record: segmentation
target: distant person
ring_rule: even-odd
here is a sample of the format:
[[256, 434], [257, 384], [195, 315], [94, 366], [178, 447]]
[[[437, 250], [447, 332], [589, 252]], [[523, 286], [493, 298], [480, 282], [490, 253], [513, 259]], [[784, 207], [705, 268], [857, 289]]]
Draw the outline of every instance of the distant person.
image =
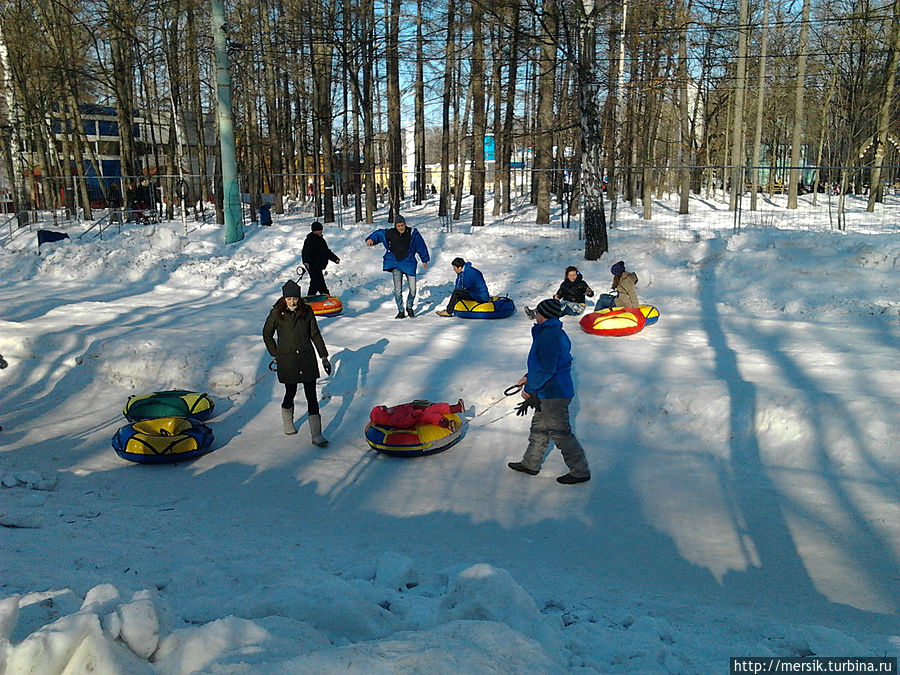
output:
[[260, 226], [272, 226], [271, 204], [267, 203], [263, 203], [258, 207], [259, 220]]
[[[0, 370], [4, 369], [8, 366], [8, 362], [4, 359], [2, 355], [0, 355]], [[2, 426], [0, 426], [0, 431], [2, 431]]]
[[306, 237], [302, 250], [302, 261], [309, 274], [310, 280], [308, 292], [309, 296], [320, 294], [330, 295], [324, 279], [324, 271], [329, 261], [339, 264], [341, 259], [330, 250], [324, 238], [323, 229], [323, 223], [316, 221], [311, 224], [311, 231]]
[[[398, 312], [395, 318], [401, 319], [407, 316], [411, 318], [415, 317], [414, 306], [416, 291], [417, 254], [426, 270], [430, 259], [426, 243], [416, 228], [408, 228], [404, 216], [397, 214], [393, 228], [376, 230], [365, 239], [367, 246], [383, 244], [386, 250], [383, 260], [383, 270], [392, 272], [394, 285], [394, 296]], [[402, 283], [405, 278], [408, 292], [404, 311], [402, 292]]]
[[[594, 297], [594, 292], [584, 280], [577, 267], [573, 266], [568, 266], [565, 271], [564, 278], [559, 288], [553, 297], [561, 302], [563, 310], [563, 315], [576, 316], [581, 315], [586, 307], [586, 297]], [[526, 306], [524, 311], [530, 318], [535, 319], [535, 311]]]
[[638, 278], [636, 274], [626, 270], [624, 261], [618, 261], [611, 266], [610, 271], [613, 276], [610, 292], [599, 295], [595, 310], [624, 307], [636, 308], [640, 306], [636, 288]]
[[308, 418], [312, 441], [316, 446], [325, 447], [329, 442], [321, 436], [322, 426], [316, 390], [316, 381], [320, 376], [316, 359], [317, 351], [326, 374], [331, 374], [331, 365], [328, 359], [328, 352], [311, 308], [300, 300], [300, 288], [296, 282], [289, 280], [282, 286], [282, 297], [275, 303], [264, 324], [262, 334], [268, 352], [276, 361], [278, 381], [285, 385], [285, 393], [281, 406], [284, 434], [297, 434], [294, 424], [294, 401], [298, 384], [302, 383], [308, 407]]
[[590, 481], [590, 472], [584, 450], [570, 428], [569, 406], [574, 394], [574, 386], [571, 374], [572, 359], [571, 344], [559, 318], [563, 308], [559, 300], [548, 298], [538, 303], [535, 313], [536, 324], [532, 327], [532, 343], [527, 362], [527, 374], [518, 382], [524, 402], [518, 407], [518, 414], [524, 415], [530, 407], [534, 409], [527, 448], [521, 461], [507, 463], [510, 469], [531, 475], [538, 474], [552, 441], [561, 451], [569, 472], [555, 479], [561, 484], [573, 484]]
[[461, 257], [457, 257], [450, 263], [456, 274], [455, 287], [452, 293], [446, 309], [435, 312], [440, 316], [447, 317], [453, 316], [455, 305], [461, 300], [474, 300], [478, 302], [488, 302], [491, 298], [482, 273]]

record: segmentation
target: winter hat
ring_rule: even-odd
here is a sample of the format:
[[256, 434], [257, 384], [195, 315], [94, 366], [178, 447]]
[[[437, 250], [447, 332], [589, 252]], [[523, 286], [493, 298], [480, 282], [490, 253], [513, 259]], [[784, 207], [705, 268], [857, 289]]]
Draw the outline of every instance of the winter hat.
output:
[[623, 261], [619, 261], [611, 266], [610, 271], [612, 275], [620, 275], [626, 271], [625, 265]]
[[464, 259], [460, 257], [456, 257], [451, 263], [453, 267], [457, 268], [461, 268], [465, 266], [465, 261]]
[[299, 298], [301, 294], [300, 287], [296, 282], [292, 280], [288, 280], [282, 287], [282, 296], [286, 298], [291, 297]]
[[396, 214], [394, 220], [395, 224], [398, 223], [403, 222], [401, 223], [406, 223], [406, 219], [403, 215], [399, 214]]
[[323, 231], [323, 225], [322, 223], [318, 221], [314, 221], [311, 225], [311, 231], [314, 232]]
[[553, 298], [549, 298], [541, 301], [536, 307], [536, 311], [546, 318], [556, 318], [562, 315], [562, 305], [559, 300]]

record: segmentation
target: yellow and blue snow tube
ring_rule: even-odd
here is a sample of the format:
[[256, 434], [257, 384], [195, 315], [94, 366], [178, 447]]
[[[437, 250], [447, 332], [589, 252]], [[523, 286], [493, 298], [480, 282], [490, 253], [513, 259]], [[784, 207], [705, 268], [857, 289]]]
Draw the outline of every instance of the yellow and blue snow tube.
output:
[[214, 439], [211, 429], [197, 420], [181, 417], [167, 417], [135, 422], [119, 429], [112, 439], [112, 445], [117, 454], [124, 459], [139, 463], [171, 463], [191, 459], [211, 452]]
[[207, 394], [182, 390], [169, 390], [137, 396], [130, 396], [124, 408], [123, 413], [127, 420], [131, 422], [164, 417], [189, 417], [203, 421], [212, 416], [214, 408], [214, 402]]
[[504, 297], [492, 296], [489, 301], [484, 302], [480, 302], [476, 300], [459, 300], [454, 307], [453, 311], [454, 315], [461, 318], [474, 319], [497, 319], [509, 317], [516, 312], [515, 303], [508, 297]]
[[393, 427], [368, 423], [365, 429], [365, 438], [370, 447], [383, 454], [398, 457], [414, 457], [435, 454], [454, 446], [463, 437], [465, 430], [465, 418], [455, 412], [442, 415], [451, 422], [450, 428], [432, 424], [424, 424], [408, 428]]
[[310, 306], [313, 311], [314, 315], [318, 317], [323, 316], [327, 317], [339, 315], [342, 311], [343, 307], [342, 302], [337, 296], [316, 295], [312, 296], [306, 296], [302, 299]]

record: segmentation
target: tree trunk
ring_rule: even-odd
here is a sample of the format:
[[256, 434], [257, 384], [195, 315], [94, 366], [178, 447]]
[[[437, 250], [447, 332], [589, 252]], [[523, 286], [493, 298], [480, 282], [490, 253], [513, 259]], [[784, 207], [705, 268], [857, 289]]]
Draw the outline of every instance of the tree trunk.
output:
[[751, 155], [752, 166], [750, 168], [751, 183], [750, 210], [756, 212], [757, 206], [759, 183], [759, 171], [763, 117], [765, 86], [765, 78], [767, 66], [767, 58], [769, 31], [769, 10], [770, 0], [765, 0], [763, 12], [763, 17], [757, 91], [756, 112], [753, 147]]
[[389, 187], [390, 201], [389, 222], [394, 222], [394, 217], [398, 214], [403, 194], [403, 171], [400, 86], [399, 75], [399, 19], [401, 8], [401, 0], [390, 0], [390, 12], [387, 23], [386, 47], [388, 121], [388, 139]]
[[323, 5], [316, 26], [312, 50], [312, 62], [313, 66], [315, 111], [318, 134], [318, 146], [321, 150], [321, 156], [316, 168], [322, 167], [323, 209], [322, 218], [325, 223], [331, 223], [335, 221], [334, 202], [334, 157], [332, 135], [332, 124], [333, 118], [331, 100], [333, 45], [332, 35], [326, 33], [326, 25], [332, 25], [332, 17], [326, 14], [326, 9]]
[[748, 0], [740, 0], [737, 61], [736, 66], [735, 89], [735, 98], [732, 117], [733, 121], [732, 128], [730, 167], [730, 186], [729, 209], [734, 212], [738, 207], [738, 201], [744, 189], [743, 169], [744, 165], [744, 103], [746, 87], [746, 69], [748, 34]]
[[424, 76], [423, 30], [422, 0], [416, 0], [416, 74], [414, 87], [415, 91], [414, 152], [415, 161], [414, 174], [415, 190], [414, 199], [416, 204], [422, 204], [425, 199], [425, 179], [426, 175], [425, 162], [425, 129]]
[[[202, 213], [209, 193], [208, 160], [206, 142], [206, 134], [201, 92], [201, 83], [198, 45], [198, 34], [194, 8], [190, 5], [187, 9], [186, 24], [186, 32], [187, 64], [189, 80], [189, 94], [194, 121], [194, 130], [197, 140], [196, 152], [198, 157], [196, 167], [197, 177], [193, 184], [193, 193]], [[192, 164], [192, 174], [194, 169]]]
[[678, 45], [678, 105], [679, 127], [678, 159], [679, 167], [678, 174], [679, 214], [689, 214], [690, 206], [691, 169], [689, 165], [693, 149], [693, 141], [690, 131], [690, 113], [688, 99], [688, 33], [690, 22], [690, 2], [685, 6], [685, 0], [679, 0], [678, 7], [679, 40]]
[[493, 120], [492, 124], [494, 143], [493, 200], [492, 215], [496, 217], [501, 214], [502, 181], [499, 158], [503, 155], [502, 114], [502, 54], [504, 50], [502, 35], [502, 25], [495, 21], [492, 25], [491, 31], [492, 59], [492, 70], [491, 85], [493, 104]]
[[447, 32], [443, 80], [441, 142], [441, 180], [438, 213], [439, 217], [445, 218], [449, 215], [450, 193], [450, 160], [451, 130], [450, 117], [452, 93], [454, 89], [453, 83], [455, 55], [455, 0], [448, 0], [447, 11]]
[[893, 96], [900, 53], [900, 0], [894, 0], [892, 7], [892, 16], [887, 75], [879, 114], [874, 162], [871, 175], [867, 207], [868, 212], [874, 211], [876, 201], [880, 199], [882, 178], [882, 165], [884, 160], [891, 112], [893, 108]]
[[473, 0], [471, 7], [471, 25], [473, 44], [471, 67], [471, 91], [473, 99], [473, 116], [472, 147], [473, 157], [471, 181], [473, 200], [472, 226], [484, 226], [485, 192], [485, 155], [484, 146], [486, 121], [485, 117], [484, 48], [482, 37], [482, 27], [483, 13], [478, 0]]
[[590, 10], [581, 2], [577, 2], [576, 6], [580, 14], [578, 79], [579, 91], [579, 114], [582, 142], [582, 192], [584, 210], [585, 260], [598, 260], [608, 249], [608, 238], [603, 201], [603, 158], [601, 117], [595, 113], [599, 108], [600, 90], [596, 75], [596, 9], [591, 2]]
[[[273, 209], [275, 213], [280, 214], [284, 213], [283, 202], [284, 183], [283, 178], [282, 138], [278, 86], [278, 77], [272, 51], [268, 49], [262, 49], [262, 55], [264, 78], [263, 86], [268, 124], [268, 147], [269, 169], [270, 182], [273, 195]], [[259, 12], [262, 18], [261, 22], [263, 34], [267, 36], [272, 35], [273, 30], [268, 3], [262, 3]]]
[[798, 68], [794, 91], [794, 114], [791, 150], [791, 163], [789, 179], [788, 209], [796, 209], [800, 178], [801, 145], [803, 138], [805, 85], [807, 61], [807, 40], [810, 10], [810, 0], [803, 0], [799, 42]]
[[538, 71], [538, 94], [537, 127], [534, 147], [535, 197], [537, 209], [536, 224], [546, 224], [550, 222], [550, 202], [553, 141], [552, 135], [554, 91], [558, 25], [556, 0], [544, 0], [541, 25], [543, 30], [540, 39], [540, 53], [537, 65]]
[[365, 178], [366, 190], [365, 223], [374, 223], [374, 213], [377, 208], [377, 194], [375, 170], [375, 156], [373, 106], [372, 90], [373, 86], [373, 74], [372, 70], [375, 59], [375, 44], [374, 29], [375, 23], [374, 0], [361, 0], [360, 18], [363, 47], [363, 63], [362, 67], [363, 77], [362, 93], [363, 115], [363, 170]]
[[502, 152], [497, 158], [497, 165], [500, 171], [502, 200], [501, 213], [511, 213], [511, 191], [512, 187], [511, 172], [511, 163], [514, 150], [513, 126], [516, 98], [516, 90], [518, 66], [519, 44], [517, 37], [519, 29], [520, 11], [519, 0], [511, 0], [510, 13], [510, 46], [508, 81], [505, 90], [505, 110], [502, 131], [502, 139], [500, 145]]

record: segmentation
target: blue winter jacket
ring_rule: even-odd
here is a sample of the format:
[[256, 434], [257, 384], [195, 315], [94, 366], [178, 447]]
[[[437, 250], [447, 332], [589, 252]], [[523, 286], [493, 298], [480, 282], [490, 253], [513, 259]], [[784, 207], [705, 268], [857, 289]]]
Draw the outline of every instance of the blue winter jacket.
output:
[[528, 371], [525, 393], [536, 393], [540, 399], [557, 398], [572, 398], [574, 394], [574, 387], [571, 375], [571, 367], [572, 361], [570, 340], [563, 329], [562, 323], [559, 318], [549, 318], [541, 324], [535, 324], [532, 328], [533, 341], [527, 360]]
[[470, 262], [466, 262], [462, 271], [457, 274], [455, 285], [456, 288], [464, 289], [470, 293], [473, 299], [479, 302], [489, 302], [490, 296], [486, 283], [482, 274], [478, 269], [473, 267]]
[[365, 238], [370, 239], [376, 244], [384, 244], [386, 251], [383, 260], [383, 271], [390, 271], [398, 268], [405, 274], [415, 277], [417, 269], [417, 262], [414, 255], [418, 254], [423, 263], [428, 263], [430, 258], [426, 244], [417, 229], [411, 227], [409, 249], [405, 257], [398, 260], [390, 249], [386, 237], [386, 229], [378, 229]]

